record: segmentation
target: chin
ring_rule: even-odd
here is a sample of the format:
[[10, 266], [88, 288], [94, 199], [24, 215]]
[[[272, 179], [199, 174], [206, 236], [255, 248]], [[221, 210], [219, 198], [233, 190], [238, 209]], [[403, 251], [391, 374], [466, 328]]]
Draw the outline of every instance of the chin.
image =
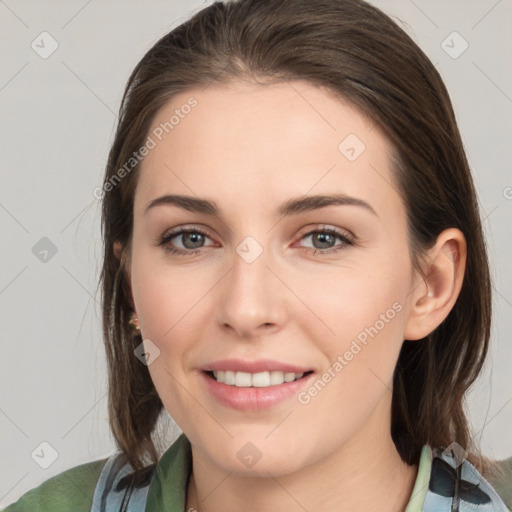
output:
[[284, 442], [281, 438], [271, 439], [264, 439], [270, 430], [266, 429], [265, 435], [258, 434], [253, 436], [247, 433], [243, 435], [227, 439], [223, 442], [218, 442], [213, 446], [212, 439], [204, 438], [201, 443], [208, 458], [218, 467], [237, 476], [253, 477], [284, 476], [293, 473], [314, 462], [307, 456], [313, 449], [303, 444], [297, 449], [296, 442], [292, 440], [292, 436], [288, 436], [289, 443]]
[[293, 454], [278, 454], [274, 453], [271, 457], [263, 457], [251, 466], [247, 463], [247, 466], [237, 458], [227, 458], [224, 456], [222, 460], [215, 461], [222, 469], [235, 475], [241, 477], [268, 478], [270, 475], [274, 477], [280, 477], [295, 473], [303, 467], [295, 458]]

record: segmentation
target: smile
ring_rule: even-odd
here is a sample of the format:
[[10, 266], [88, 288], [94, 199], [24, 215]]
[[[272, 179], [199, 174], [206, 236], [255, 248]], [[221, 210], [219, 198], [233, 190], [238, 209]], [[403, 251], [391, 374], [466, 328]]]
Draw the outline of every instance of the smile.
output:
[[310, 372], [302, 372], [298, 373], [278, 371], [264, 371], [256, 373], [252, 373], [240, 371], [220, 371], [209, 372], [210, 376], [218, 382], [224, 384], [241, 388], [246, 387], [253, 387], [262, 388], [276, 386], [280, 385], [284, 383], [289, 383], [302, 378], [306, 374], [312, 373]]
[[[289, 366], [281, 369], [262, 369], [263, 363], [246, 364], [243, 372], [236, 369], [245, 364], [218, 364], [214, 366], [224, 366], [223, 370], [216, 368], [205, 368], [200, 373], [207, 394], [220, 404], [231, 409], [242, 411], [262, 411], [277, 406], [282, 403], [289, 403], [300, 391], [304, 389], [315, 375], [314, 371], [296, 371], [304, 368], [294, 368], [289, 365], [275, 363], [274, 366]], [[267, 368], [273, 364], [266, 364]], [[224, 367], [231, 366], [230, 370]]]

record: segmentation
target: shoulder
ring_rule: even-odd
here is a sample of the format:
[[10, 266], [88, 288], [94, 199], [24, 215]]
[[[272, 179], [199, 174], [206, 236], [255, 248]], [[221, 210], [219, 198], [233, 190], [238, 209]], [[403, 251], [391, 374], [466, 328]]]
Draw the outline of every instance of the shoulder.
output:
[[[465, 454], [459, 454], [456, 449], [444, 450], [432, 448], [431, 472], [423, 510], [429, 511], [454, 510], [454, 505], [457, 510], [466, 511], [478, 509], [484, 512], [507, 512], [511, 509], [510, 496], [511, 474], [503, 464], [493, 472], [494, 478], [490, 478], [491, 474], [482, 475], [465, 456]], [[497, 478], [498, 473], [501, 478]]]
[[5, 508], [3, 512], [61, 512], [72, 510], [76, 512], [90, 512], [96, 484], [107, 459], [106, 458], [71, 468], [47, 480], [37, 487], [29, 491], [19, 498], [19, 500]]
[[495, 464], [492, 472], [485, 475], [486, 478], [493, 487], [510, 510], [512, 510], [512, 457], [508, 459], [497, 461]]

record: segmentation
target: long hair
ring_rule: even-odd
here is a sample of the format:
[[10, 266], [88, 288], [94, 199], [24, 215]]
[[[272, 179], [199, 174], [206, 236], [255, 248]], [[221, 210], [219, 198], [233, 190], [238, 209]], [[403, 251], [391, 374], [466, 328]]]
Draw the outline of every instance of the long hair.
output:
[[[134, 348], [143, 340], [128, 328], [129, 315], [133, 308], [125, 262], [130, 250], [133, 221], [133, 202], [140, 163], [126, 164], [145, 142], [154, 116], [174, 95], [195, 87], [240, 80], [269, 83], [299, 79], [329, 90], [358, 109], [384, 131], [393, 149], [392, 164], [393, 177], [407, 209], [410, 256], [416, 270], [425, 251], [433, 246], [440, 232], [452, 226], [461, 230], [467, 241], [467, 264], [461, 291], [448, 317], [424, 340], [404, 341], [394, 373], [391, 434], [401, 458], [410, 465], [418, 462], [422, 445], [445, 447], [456, 441], [470, 453], [470, 460], [480, 469], [485, 460], [474, 445], [464, 407], [465, 394], [481, 370], [488, 349], [491, 317], [491, 282], [476, 193], [449, 95], [437, 70], [416, 43], [386, 14], [361, 0], [242, 0], [215, 3], [201, 10], [156, 42], [134, 69], [128, 81], [119, 111], [119, 122], [106, 167], [103, 190], [102, 219], [104, 258], [102, 273], [103, 328], [109, 369], [109, 411], [111, 428], [117, 444], [137, 471], [143, 468], [147, 459], [155, 463], [158, 457], [152, 435], [163, 406], [146, 368], [134, 355]], [[119, 242], [124, 250], [119, 259], [114, 252], [114, 242]]]

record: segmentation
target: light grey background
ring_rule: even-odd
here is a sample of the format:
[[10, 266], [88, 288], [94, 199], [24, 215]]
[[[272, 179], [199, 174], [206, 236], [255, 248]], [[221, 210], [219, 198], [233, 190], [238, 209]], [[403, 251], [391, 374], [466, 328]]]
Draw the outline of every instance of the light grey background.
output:
[[[114, 1], [0, 0], [0, 110], [1, 177], [0, 200], [1, 243], [0, 306], [1, 315], [0, 400], [0, 506], [5, 506], [42, 481], [73, 466], [108, 456], [116, 448], [108, 430], [105, 366], [97, 288], [101, 256], [99, 203], [91, 192], [100, 185], [124, 85], [133, 67], [158, 38], [207, 4], [200, 1]], [[469, 397], [469, 413], [485, 454], [499, 458], [512, 457], [512, 339], [512, 275], [511, 271], [512, 179], [511, 167], [512, 115], [512, 0], [373, 0], [374, 4], [395, 18], [429, 56], [440, 71], [451, 95], [478, 189], [493, 272], [495, 313], [490, 358], [483, 374]], [[49, 51], [51, 40], [41, 32], [46, 31], [58, 42], [58, 49], [45, 60], [30, 46], [34, 40], [39, 52]], [[57, 248], [56, 254], [33, 254], [47, 248], [46, 236]], [[39, 443], [48, 442], [59, 455], [46, 470], [37, 465], [51, 462], [52, 449]], [[459, 57], [465, 40], [469, 46]], [[178, 431], [170, 429], [169, 441]]]

